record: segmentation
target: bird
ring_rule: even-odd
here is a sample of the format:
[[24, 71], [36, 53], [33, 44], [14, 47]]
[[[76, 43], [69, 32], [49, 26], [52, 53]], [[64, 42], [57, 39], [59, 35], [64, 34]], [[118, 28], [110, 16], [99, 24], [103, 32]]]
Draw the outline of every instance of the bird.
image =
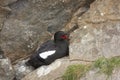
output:
[[48, 65], [55, 61], [55, 60], [69, 55], [69, 36], [67, 35], [68, 34], [62, 31], [57, 31], [54, 35], [54, 39], [53, 40], [49, 40], [42, 44], [38, 50], [34, 53], [26, 63], [26, 65], [31, 66], [35, 69], [37, 69], [39, 67], [43, 65]]

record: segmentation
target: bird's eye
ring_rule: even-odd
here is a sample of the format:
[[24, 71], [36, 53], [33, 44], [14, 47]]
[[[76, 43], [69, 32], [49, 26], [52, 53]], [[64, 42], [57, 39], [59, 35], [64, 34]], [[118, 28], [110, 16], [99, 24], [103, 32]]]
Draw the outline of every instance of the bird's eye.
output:
[[68, 38], [67, 35], [62, 35], [61, 38], [63, 39], [67, 39]]

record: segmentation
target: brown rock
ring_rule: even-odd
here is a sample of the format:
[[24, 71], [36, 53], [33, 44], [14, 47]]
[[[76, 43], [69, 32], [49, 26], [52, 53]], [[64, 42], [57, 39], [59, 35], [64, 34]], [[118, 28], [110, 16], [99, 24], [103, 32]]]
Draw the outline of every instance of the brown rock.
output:
[[6, 6], [12, 3], [18, 1], [16, 0], [0, 0], [0, 6]]
[[4, 25], [4, 22], [7, 16], [10, 12], [10, 9], [7, 7], [1, 7], [0, 5], [0, 33]]
[[120, 80], [120, 75], [119, 77], [120, 72], [120, 68], [115, 68], [114, 71], [114, 73], [110, 76], [109, 77], [103, 73], [101, 73], [100, 74], [99, 69], [94, 69], [87, 72], [84, 76], [79, 79], [82, 80], [107, 80], [105, 79], [110, 80]]
[[51, 64], [47, 66], [43, 66], [32, 72], [25, 76], [22, 80], [57, 80], [55, 79], [60, 80], [61, 80], [61, 76], [65, 73], [64, 72], [69, 64], [69, 60], [67, 59], [59, 59], [57, 60]]
[[[86, 3], [87, 5], [87, 0], [75, 0], [77, 1], [69, 0], [46, 0], [48, 1], [40, 0], [19, 0], [15, 2], [9, 5], [8, 5], [11, 9], [12, 11], [7, 19], [4, 24], [4, 26], [1, 32], [1, 40], [0, 44], [5, 53], [12, 61], [12, 62], [20, 58], [26, 57], [27, 56], [34, 52], [34, 51], [37, 47], [39, 43], [40, 44], [48, 39], [50, 39], [51, 35], [50, 37], [49, 33], [53, 33], [63, 28], [71, 18], [75, 11], [80, 7], [85, 6]], [[90, 0], [88, 1], [92, 1], [94, 0]]]
[[7, 58], [3, 58], [5, 59], [0, 59], [0, 80], [13, 80], [13, 79], [15, 75], [14, 76], [14, 71], [11, 64], [10, 60]]
[[70, 58], [73, 59], [88, 60], [92, 61], [102, 56], [104, 56], [108, 58], [116, 56], [120, 56], [120, 22], [119, 18], [120, 14], [120, 7], [119, 3], [120, 1], [116, 0], [97, 0], [92, 4], [90, 8], [83, 16], [79, 17], [77, 23], [78, 21], [79, 28], [71, 34], [71, 38], [70, 53]]

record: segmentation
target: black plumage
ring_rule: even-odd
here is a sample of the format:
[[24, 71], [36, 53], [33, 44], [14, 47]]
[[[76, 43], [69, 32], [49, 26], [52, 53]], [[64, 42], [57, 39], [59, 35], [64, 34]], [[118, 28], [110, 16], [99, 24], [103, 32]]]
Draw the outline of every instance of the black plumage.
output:
[[[34, 53], [26, 63], [28, 65], [30, 65], [34, 67], [35, 69], [43, 65], [48, 65], [52, 63], [54, 61], [59, 58], [61, 58], [65, 56], [69, 55], [69, 44], [68, 37], [66, 33], [62, 31], [59, 31], [55, 33], [54, 36], [54, 40], [50, 40], [42, 44], [38, 50]], [[48, 51], [54, 51], [56, 52], [52, 54], [47, 56], [47, 58], [44, 58], [39, 55], [44, 54], [42, 53]]]

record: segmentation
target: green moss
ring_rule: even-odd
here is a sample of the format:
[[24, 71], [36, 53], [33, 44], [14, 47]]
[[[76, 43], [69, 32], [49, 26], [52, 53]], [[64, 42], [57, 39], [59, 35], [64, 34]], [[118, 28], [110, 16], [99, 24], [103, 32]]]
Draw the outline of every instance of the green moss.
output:
[[111, 75], [113, 69], [113, 65], [111, 65], [110, 61], [107, 60], [109, 59], [103, 58], [99, 58], [101, 59], [96, 60], [94, 64], [95, 67], [100, 69], [100, 72], [102, 72], [108, 75]]
[[110, 61], [113, 66], [114, 64], [114, 67], [120, 67], [120, 56], [116, 57], [114, 57], [108, 60]]
[[100, 58], [94, 62], [94, 67], [101, 69], [100, 70], [100, 72], [102, 72], [108, 75], [108, 76], [111, 75], [114, 68], [120, 66], [120, 57], [115, 57], [108, 59], [103, 57], [101, 58]]
[[62, 80], [76, 80], [80, 79], [80, 77], [84, 75], [90, 68], [91, 67], [87, 65], [77, 64], [76, 65], [72, 65], [68, 66], [68, 67], [65, 73], [62, 78], [64, 79]]
[[109, 59], [105, 58], [104, 57], [100, 58], [94, 62], [92, 63], [94, 64], [88, 65], [77, 64], [68, 66], [68, 67], [62, 78], [64, 79], [62, 80], [79, 80], [81, 76], [82, 76], [88, 71], [92, 68], [99, 68], [100, 70], [100, 72], [105, 73], [107, 76], [108, 74], [108, 78], [112, 73], [114, 68], [116, 67], [120, 67], [120, 56], [118, 57], [114, 57]]

